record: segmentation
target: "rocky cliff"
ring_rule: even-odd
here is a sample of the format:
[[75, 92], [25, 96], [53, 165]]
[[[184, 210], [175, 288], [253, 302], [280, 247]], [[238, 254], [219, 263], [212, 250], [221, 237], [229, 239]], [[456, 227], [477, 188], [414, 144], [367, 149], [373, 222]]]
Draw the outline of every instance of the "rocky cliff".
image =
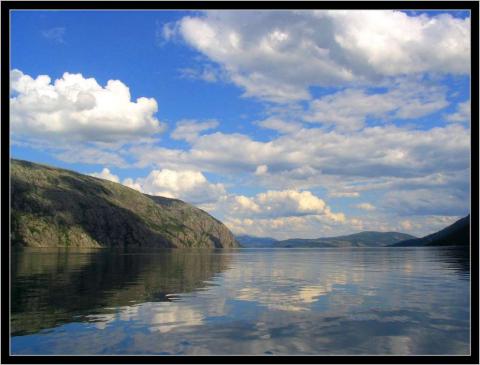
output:
[[18, 160], [11, 160], [11, 237], [12, 245], [19, 246], [46, 247], [121, 247], [125, 246], [138, 247], [182, 248], [191, 247], [220, 248], [239, 247], [231, 232], [219, 221], [200, 209], [179, 200], [146, 195], [117, 183], [84, 175], [70, 171]]

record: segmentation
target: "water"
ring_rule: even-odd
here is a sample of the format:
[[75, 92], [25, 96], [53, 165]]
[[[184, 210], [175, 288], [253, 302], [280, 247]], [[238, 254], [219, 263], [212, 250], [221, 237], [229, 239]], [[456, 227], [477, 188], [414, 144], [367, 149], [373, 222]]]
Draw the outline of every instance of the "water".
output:
[[12, 354], [159, 354], [278, 355], [427, 354], [469, 354], [469, 260], [464, 252], [448, 248], [354, 248], [350, 249], [252, 249], [230, 250], [161, 250], [153, 252], [136, 252], [41, 250], [27, 250], [12, 254], [12, 299], [11, 344]]

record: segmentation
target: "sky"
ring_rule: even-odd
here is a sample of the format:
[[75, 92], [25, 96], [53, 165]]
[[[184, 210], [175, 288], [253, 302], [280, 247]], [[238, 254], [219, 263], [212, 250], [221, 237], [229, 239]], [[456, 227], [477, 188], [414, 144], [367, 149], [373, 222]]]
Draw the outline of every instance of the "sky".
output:
[[11, 157], [56, 166], [116, 182], [145, 193], [181, 199], [202, 208], [225, 223], [236, 234], [273, 237], [279, 239], [333, 236], [366, 230], [403, 232], [420, 236], [437, 231], [470, 212], [470, 17], [467, 11], [320, 11], [12, 11], [11, 16], [10, 130]]

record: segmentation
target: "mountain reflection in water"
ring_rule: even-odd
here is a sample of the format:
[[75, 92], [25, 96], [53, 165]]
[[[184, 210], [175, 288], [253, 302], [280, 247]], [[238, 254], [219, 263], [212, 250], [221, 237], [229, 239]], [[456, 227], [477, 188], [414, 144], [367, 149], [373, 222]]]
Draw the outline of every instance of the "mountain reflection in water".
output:
[[221, 271], [227, 268], [229, 255], [221, 255], [215, 250], [164, 250], [155, 252], [102, 250], [29, 249], [12, 255], [12, 335], [31, 333], [67, 322], [97, 319], [96, 315], [112, 313], [119, 307], [148, 302], [168, 302], [174, 300], [177, 293], [184, 293], [200, 289], [208, 285], [208, 281]]
[[469, 257], [463, 250], [445, 248], [354, 248], [350, 249], [252, 249], [230, 250], [162, 250], [150, 252], [123, 252], [107, 250], [84, 251], [60, 250], [26, 250], [12, 254], [12, 353], [17, 354], [318, 354], [469, 354]]

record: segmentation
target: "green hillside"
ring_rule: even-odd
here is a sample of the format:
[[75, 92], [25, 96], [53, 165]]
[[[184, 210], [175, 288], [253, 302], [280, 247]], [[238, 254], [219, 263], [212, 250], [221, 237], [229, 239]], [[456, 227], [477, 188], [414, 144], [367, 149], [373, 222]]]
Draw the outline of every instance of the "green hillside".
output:
[[146, 195], [117, 183], [84, 175], [70, 171], [18, 160], [11, 160], [11, 240], [13, 246], [47, 247], [151, 247], [174, 248], [199, 247], [239, 247], [231, 232], [220, 222], [202, 210], [179, 200], [156, 197]]

